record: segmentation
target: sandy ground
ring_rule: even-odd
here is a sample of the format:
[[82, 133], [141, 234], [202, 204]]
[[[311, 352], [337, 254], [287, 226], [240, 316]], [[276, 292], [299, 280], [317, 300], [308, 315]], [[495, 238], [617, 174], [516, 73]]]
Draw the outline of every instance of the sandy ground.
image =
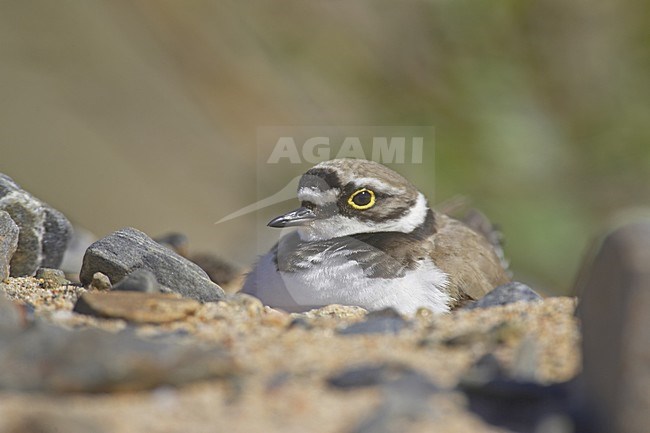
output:
[[[326, 379], [352, 366], [390, 362], [409, 366], [421, 372], [446, 391], [433, 394], [425, 403], [425, 415], [408, 423], [408, 432], [487, 432], [504, 431], [487, 424], [467, 410], [464, 394], [452, 390], [462, 375], [484, 354], [492, 353], [514, 374], [544, 383], [562, 382], [574, 377], [580, 369], [579, 334], [574, 316], [575, 298], [558, 297], [535, 303], [518, 303], [500, 307], [462, 311], [436, 316], [423, 311], [412, 319], [411, 326], [396, 335], [340, 335], [337, 330], [364, 319], [366, 312], [359, 308], [332, 306], [298, 316], [266, 308], [247, 298], [202, 305], [198, 312], [184, 320], [162, 325], [135, 325], [140, 336], [147, 337], [178, 331], [189, 341], [224, 347], [234, 356], [238, 367], [229, 378], [200, 382], [177, 388], [164, 387], [142, 392], [102, 394], [48, 394], [0, 392], [0, 432], [282, 432], [354, 432], [381, 407], [386, 395], [380, 386], [341, 390], [328, 385]], [[34, 278], [20, 278], [1, 284], [0, 289], [15, 301], [27, 302], [35, 307], [34, 315], [64, 327], [99, 327], [116, 333], [130, 325], [121, 320], [101, 319], [72, 313], [74, 302], [85, 289], [73, 286], [46, 289]], [[291, 326], [296, 316], [309, 326]]]

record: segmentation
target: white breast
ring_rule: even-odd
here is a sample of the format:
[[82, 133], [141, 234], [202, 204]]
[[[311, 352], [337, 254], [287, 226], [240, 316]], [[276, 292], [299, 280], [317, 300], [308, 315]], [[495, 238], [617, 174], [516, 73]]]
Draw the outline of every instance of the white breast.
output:
[[278, 272], [271, 252], [261, 257], [256, 267], [248, 276], [242, 291], [260, 298], [264, 304], [289, 311], [302, 311], [331, 304], [355, 305], [374, 310], [391, 307], [404, 314], [413, 314], [419, 307], [425, 307], [435, 312], [449, 312], [450, 297], [444, 289], [448, 282], [447, 275], [438, 268], [429, 260], [424, 261], [415, 269], [407, 271], [402, 278], [370, 278], [364, 275], [363, 269], [354, 261], [347, 259], [344, 251], [334, 251], [318, 257], [317, 264], [305, 263], [304, 269], [296, 272]]

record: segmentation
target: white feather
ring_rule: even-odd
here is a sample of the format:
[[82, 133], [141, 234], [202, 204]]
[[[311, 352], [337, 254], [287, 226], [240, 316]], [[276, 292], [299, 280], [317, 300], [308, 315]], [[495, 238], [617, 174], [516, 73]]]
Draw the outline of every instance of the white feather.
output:
[[414, 270], [408, 270], [402, 278], [369, 278], [357, 262], [348, 259], [339, 251], [335, 252], [325, 251], [317, 255], [322, 262], [315, 266], [310, 264], [303, 270], [296, 272], [278, 272], [271, 252], [262, 257], [252, 273], [248, 276], [242, 291], [258, 297], [264, 304], [289, 311], [302, 311], [331, 304], [355, 305], [374, 310], [391, 307], [404, 314], [413, 314], [419, 307], [426, 307], [437, 313], [449, 311], [450, 298], [445, 289], [448, 283], [447, 275], [438, 268], [428, 259], [424, 261]]

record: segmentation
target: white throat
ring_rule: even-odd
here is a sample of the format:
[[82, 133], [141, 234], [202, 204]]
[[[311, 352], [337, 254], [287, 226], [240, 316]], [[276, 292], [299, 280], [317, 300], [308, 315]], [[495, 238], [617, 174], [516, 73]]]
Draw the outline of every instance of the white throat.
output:
[[401, 218], [371, 225], [361, 221], [338, 214], [328, 218], [314, 221], [307, 226], [300, 227], [297, 231], [302, 241], [314, 241], [330, 239], [336, 237], [347, 236], [360, 233], [381, 232], [385, 232], [390, 231], [408, 233], [424, 223], [427, 215], [428, 206], [427, 201], [422, 193], [418, 193], [416, 201], [413, 207]]

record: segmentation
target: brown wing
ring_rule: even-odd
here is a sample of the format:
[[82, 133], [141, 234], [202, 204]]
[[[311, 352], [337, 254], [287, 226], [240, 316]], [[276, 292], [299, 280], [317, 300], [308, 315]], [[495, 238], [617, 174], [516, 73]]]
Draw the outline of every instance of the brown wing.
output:
[[509, 278], [492, 246], [485, 238], [462, 223], [443, 214], [436, 214], [437, 232], [430, 238], [434, 245], [431, 256], [438, 267], [449, 275], [450, 281], [450, 294], [459, 303], [471, 299], [479, 299], [494, 288], [509, 281]]

